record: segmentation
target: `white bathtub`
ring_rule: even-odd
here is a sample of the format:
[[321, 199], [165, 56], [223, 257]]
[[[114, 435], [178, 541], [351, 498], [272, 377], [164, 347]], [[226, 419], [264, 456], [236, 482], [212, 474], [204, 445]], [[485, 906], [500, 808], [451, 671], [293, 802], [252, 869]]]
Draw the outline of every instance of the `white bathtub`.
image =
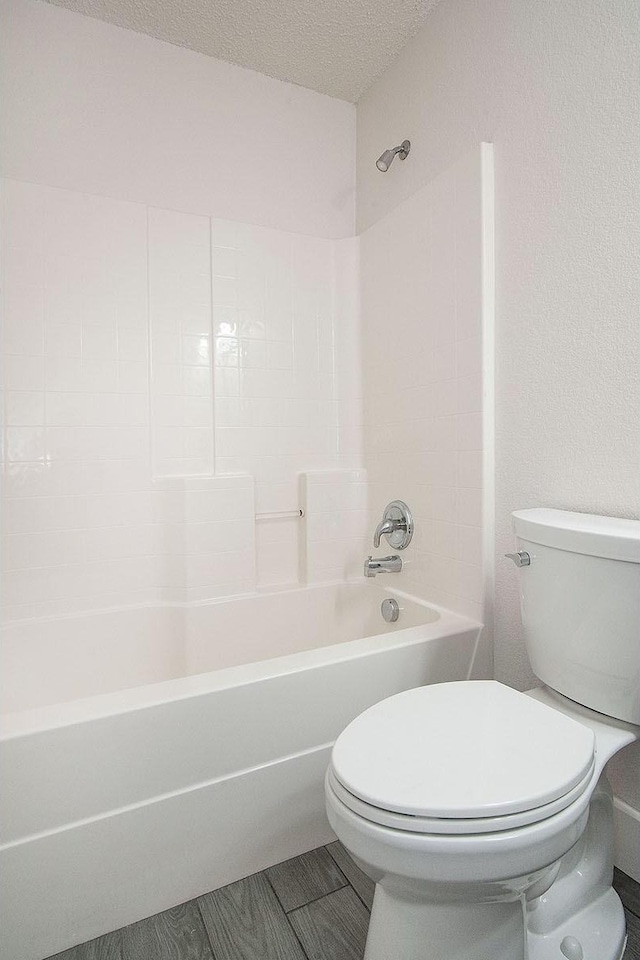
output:
[[[472, 677], [481, 629], [479, 623], [427, 605], [372, 582], [298, 589], [185, 607], [143, 608], [16, 624], [5, 629], [2, 646], [3, 712], [0, 745], [0, 898], [1, 960], [36, 960], [189, 899], [333, 839], [324, 812], [322, 781], [333, 739], [354, 716], [379, 699], [419, 684]], [[379, 611], [383, 597], [395, 595], [402, 609], [398, 623], [386, 625]]]

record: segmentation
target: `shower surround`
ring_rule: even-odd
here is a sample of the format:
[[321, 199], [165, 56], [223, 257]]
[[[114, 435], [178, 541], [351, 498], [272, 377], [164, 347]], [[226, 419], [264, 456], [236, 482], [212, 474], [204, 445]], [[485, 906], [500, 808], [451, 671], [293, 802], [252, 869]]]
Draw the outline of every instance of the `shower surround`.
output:
[[308, 540], [298, 475], [324, 472], [321, 481], [334, 487], [334, 514], [344, 513], [344, 523], [330, 529], [335, 564], [346, 567], [364, 552], [364, 486], [359, 445], [360, 387], [357, 374], [356, 241], [318, 239], [8, 180], [3, 181], [5, 302], [5, 447], [3, 600], [6, 620], [57, 615], [138, 603], [188, 601], [248, 592], [262, 586], [307, 580], [303, 557], [313, 566], [317, 535]]
[[3, 182], [5, 305], [5, 463], [3, 545], [3, 596], [6, 621], [147, 603], [196, 601], [252, 592], [257, 588], [357, 576], [385, 502], [400, 497], [410, 504], [416, 518], [416, 535], [399, 581], [412, 593], [483, 620], [482, 522], [482, 173], [479, 149], [357, 239], [320, 239], [9, 180]]

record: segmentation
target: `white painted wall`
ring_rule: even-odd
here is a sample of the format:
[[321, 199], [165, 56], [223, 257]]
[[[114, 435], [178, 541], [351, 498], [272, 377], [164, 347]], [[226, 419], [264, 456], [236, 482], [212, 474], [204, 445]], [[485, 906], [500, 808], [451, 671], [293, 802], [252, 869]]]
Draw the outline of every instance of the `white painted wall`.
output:
[[[627, 517], [640, 517], [640, 333], [636, 257], [640, 235], [640, 180], [637, 155], [639, 26], [635, 2], [624, 0], [612, 4], [591, 0], [447, 0], [436, 7], [421, 31], [358, 104], [358, 223], [361, 230], [376, 222], [483, 139], [495, 143], [496, 197], [496, 323], [497, 327], [496, 466], [497, 575], [495, 661], [497, 678], [523, 689], [534, 682], [520, 633], [517, 577], [512, 564], [501, 557], [513, 544], [509, 514], [518, 507], [549, 506]], [[374, 167], [381, 150], [410, 137], [412, 154], [383, 176]], [[634, 778], [615, 775], [618, 793], [638, 803], [626, 786]]]
[[3, 176], [186, 212], [248, 222], [321, 237], [343, 237], [353, 234], [355, 192], [354, 149], [354, 105], [332, 98], [47, 4], [32, 0], [2, 0], [0, 39], [0, 81], [4, 95], [0, 132]]

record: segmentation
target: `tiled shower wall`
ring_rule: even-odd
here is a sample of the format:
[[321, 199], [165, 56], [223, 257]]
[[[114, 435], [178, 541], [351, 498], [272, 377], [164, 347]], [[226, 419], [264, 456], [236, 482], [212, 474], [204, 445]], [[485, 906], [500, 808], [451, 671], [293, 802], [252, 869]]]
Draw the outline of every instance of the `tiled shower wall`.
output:
[[370, 530], [377, 523], [388, 500], [404, 499], [414, 512], [415, 537], [403, 555], [404, 569], [394, 582], [415, 595], [483, 620], [482, 511], [483, 390], [482, 373], [482, 286], [481, 149], [451, 167], [371, 227], [361, 237], [364, 390], [365, 404], [365, 461], [369, 478]]
[[361, 387], [357, 371], [357, 241], [317, 239], [15, 181], [3, 181], [4, 357], [3, 597], [5, 618], [52, 615], [135, 602], [200, 599], [307, 579], [305, 525], [294, 515], [302, 505], [299, 474], [336, 469], [339, 489], [350, 489], [339, 469], [360, 466]]
[[404, 498], [415, 512], [416, 532], [394, 586], [482, 619], [482, 501], [481, 172], [479, 151], [448, 170], [357, 239], [321, 239], [13, 181], [3, 183], [5, 408], [3, 558], [5, 616], [11, 619], [161, 600], [180, 602], [242, 593], [261, 587], [360, 576], [362, 560], [371, 550], [371, 534], [388, 500]]

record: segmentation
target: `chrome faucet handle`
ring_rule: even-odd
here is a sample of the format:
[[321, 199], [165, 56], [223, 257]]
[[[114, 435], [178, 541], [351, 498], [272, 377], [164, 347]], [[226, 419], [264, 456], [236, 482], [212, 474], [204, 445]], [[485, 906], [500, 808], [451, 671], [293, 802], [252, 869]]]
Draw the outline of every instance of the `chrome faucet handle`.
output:
[[373, 543], [375, 548], [379, 548], [380, 546], [382, 535], [392, 534], [394, 531], [399, 530], [406, 531], [407, 525], [405, 521], [387, 518], [381, 521], [378, 525], [374, 534]]
[[517, 567], [529, 566], [531, 562], [531, 558], [529, 553], [525, 551], [519, 551], [515, 553], [509, 553], [505, 554], [505, 557], [511, 559]]
[[411, 512], [407, 504], [400, 500], [396, 500], [389, 503], [384, 510], [383, 516], [374, 533], [373, 543], [376, 548], [380, 547], [381, 537], [385, 536], [390, 546], [397, 550], [405, 549], [409, 544], [413, 535], [413, 520]]

